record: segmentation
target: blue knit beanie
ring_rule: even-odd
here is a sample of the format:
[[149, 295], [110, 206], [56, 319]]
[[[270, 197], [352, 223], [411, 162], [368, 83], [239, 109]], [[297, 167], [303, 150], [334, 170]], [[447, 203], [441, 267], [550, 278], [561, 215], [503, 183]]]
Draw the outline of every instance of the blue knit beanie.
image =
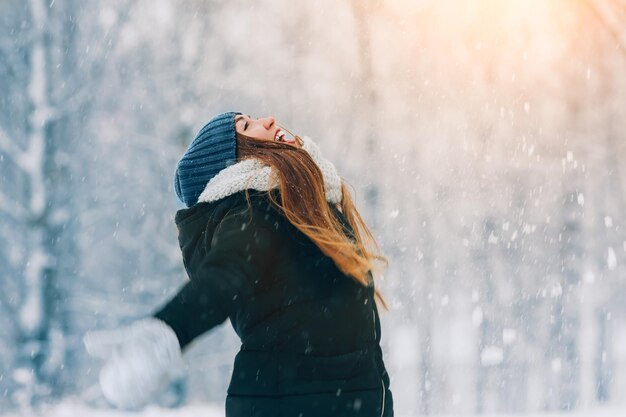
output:
[[177, 165], [175, 176], [175, 188], [178, 199], [188, 207], [194, 206], [210, 179], [223, 169], [236, 162], [236, 135], [234, 117], [240, 112], [226, 112], [216, 116], [206, 123], [198, 133]]

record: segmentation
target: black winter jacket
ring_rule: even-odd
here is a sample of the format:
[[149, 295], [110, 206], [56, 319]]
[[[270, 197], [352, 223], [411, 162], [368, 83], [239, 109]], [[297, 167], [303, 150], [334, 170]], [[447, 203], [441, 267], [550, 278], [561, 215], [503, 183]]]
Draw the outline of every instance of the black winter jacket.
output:
[[[229, 318], [242, 343], [236, 358], [226, 400], [226, 417], [260, 417], [393, 416], [393, 400], [380, 346], [381, 328], [372, 285], [366, 288], [341, 272], [331, 259], [272, 206], [266, 193], [249, 189], [251, 210], [242, 191], [211, 203], [203, 202], [177, 212], [175, 217], [184, 264], [190, 279], [173, 298], [154, 314], [173, 328], [183, 349], [194, 339]], [[330, 204], [331, 209], [350, 233], [349, 225], [340, 211]]]

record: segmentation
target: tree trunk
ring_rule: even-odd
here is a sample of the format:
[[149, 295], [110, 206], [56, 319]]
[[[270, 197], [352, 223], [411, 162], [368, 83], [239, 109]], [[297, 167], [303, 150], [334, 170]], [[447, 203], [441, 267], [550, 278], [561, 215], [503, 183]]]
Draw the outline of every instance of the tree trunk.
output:
[[[361, 150], [359, 157], [373, 165], [377, 157], [377, 128], [376, 117], [378, 102], [372, 65], [372, 29], [371, 20], [374, 13], [379, 4], [379, 0], [351, 0], [355, 20], [357, 47], [359, 62], [359, 74], [356, 80], [353, 97], [357, 98], [354, 102], [361, 111], [357, 122], [359, 126], [354, 126], [353, 131], [356, 135], [357, 143], [351, 146], [351, 150]], [[368, 169], [362, 172], [365, 190], [365, 212], [369, 215], [368, 223], [374, 231], [378, 228], [378, 207], [380, 196], [380, 187], [376, 173], [381, 171], [374, 169]]]

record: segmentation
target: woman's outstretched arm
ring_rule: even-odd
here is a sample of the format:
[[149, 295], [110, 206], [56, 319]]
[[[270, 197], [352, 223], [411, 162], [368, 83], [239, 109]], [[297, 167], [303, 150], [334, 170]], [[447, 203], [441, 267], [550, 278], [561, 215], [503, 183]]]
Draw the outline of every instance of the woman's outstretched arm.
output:
[[275, 264], [278, 249], [277, 232], [256, 215], [250, 216], [250, 211], [245, 211], [234, 215], [230, 214], [225, 217], [216, 228], [208, 252], [195, 257], [197, 259], [185, 265], [190, 279], [178, 292], [175, 296], [152, 315], [168, 324], [174, 331], [182, 348], [186, 347], [192, 340], [223, 322], [237, 310], [238, 305], [248, 298], [260, 281], [260, 276], [269, 273]]
[[224, 218], [217, 227], [208, 247], [199, 247], [197, 253], [185, 264], [190, 280], [166, 304], [151, 316], [140, 319], [127, 326], [110, 330], [89, 331], [84, 337], [85, 346], [89, 354], [107, 360], [100, 372], [99, 379], [103, 394], [110, 403], [120, 408], [135, 409], [143, 406], [161, 392], [171, 379], [184, 373], [182, 350], [195, 338], [223, 322], [236, 311], [238, 306], [261, 280], [260, 275], [271, 271], [275, 262], [277, 250], [277, 233], [248, 215], [243, 213]]

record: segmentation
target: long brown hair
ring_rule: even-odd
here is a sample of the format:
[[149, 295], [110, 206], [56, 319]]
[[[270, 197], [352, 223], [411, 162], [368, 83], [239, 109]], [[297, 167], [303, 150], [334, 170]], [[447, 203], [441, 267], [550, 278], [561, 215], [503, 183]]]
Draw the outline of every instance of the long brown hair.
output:
[[[256, 158], [265, 164], [271, 166], [274, 176], [270, 180], [270, 189], [278, 183], [281, 202], [277, 201], [271, 192], [267, 193], [272, 204], [297, 228], [314, 242], [324, 254], [330, 257], [341, 271], [365, 286], [374, 285], [375, 296], [382, 304], [385, 310], [389, 311], [385, 300], [373, 283], [372, 269], [380, 270], [372, 261], [377, 260], [388, 266], [388, 259], [382, 254], [369, 229], [355, 207], [346, 182], [341, 178], [342, 202], [335, 205], [336, 209], [342, 212], [352, 230], [346, 230], [339, 220], [333, 214], [325, 196], [323, 174], [306, 150], [302, 149], [303, 141], [299, 136], [295, 136], [298, 145], [282, 142], [258, 139], [237, 133], [237, 157], [239, 161], [249, 158]], [[368, 251], [367, 245], [372, 245], [375, 251]], [[250, 198], [246, 189], [246, 198]]]

